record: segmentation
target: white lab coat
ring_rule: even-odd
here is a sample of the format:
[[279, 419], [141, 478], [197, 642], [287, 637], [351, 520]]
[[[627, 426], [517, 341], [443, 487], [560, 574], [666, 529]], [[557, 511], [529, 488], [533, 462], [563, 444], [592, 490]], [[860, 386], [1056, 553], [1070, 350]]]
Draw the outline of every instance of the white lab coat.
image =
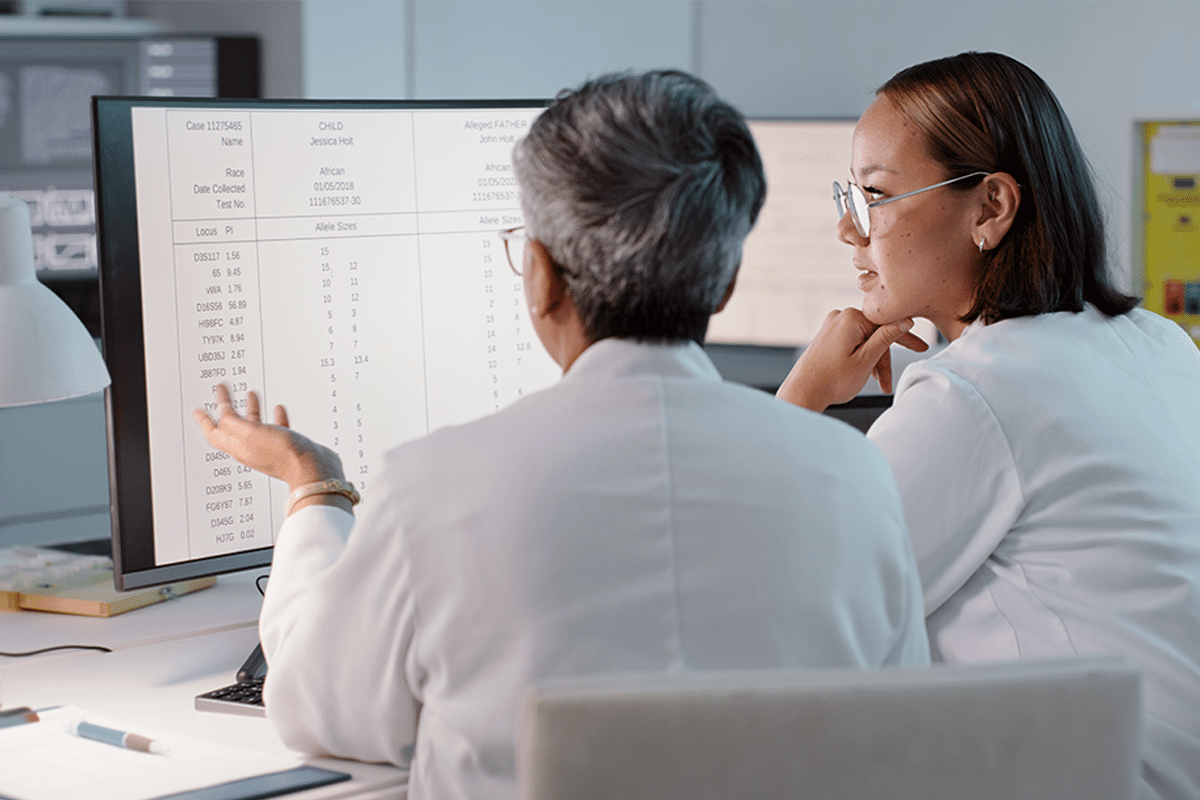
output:
[[560, 383], [485, 419], [440, 431], [392, 451], [353, 522], [349, 514], [321, 505], [293, 513], [281, 530], [259, 628], [270, 669], [265, 688], [267, 709], [285, 743], [296, 750], [411, 765], [410, 798], [515, 798], [513, 737], [518, 697], [527, 683], [542, 677], [634, 670], [677, 671], [732, 668], [869, 667], [928, 664], [919, 584], [903, 524], [903, 509], [886, 461], [860, 434], [840, 422], [789, 406], [759, 391], [723, 382], [698, 345], [654, 346], [609, 338], [586, 349]]
[[868, 433], [891, 463], [903, 495], [908, 525], [924, 587], [928, 629], [935, 661], [969, 662], [1098, 653], [1125, 653], [1140, 663], [1144, 675], [1145, 741], [1143, 794], [1148, 787], [1163, 798], [1200, 798], [1200, 423], [1200, 352], [1177, 325], [1142, 309], [1111, 319], [1091, 307], [1080, 313], [1057, 313], [971, 326], [940, 354], [905, 369], [892, 404]]

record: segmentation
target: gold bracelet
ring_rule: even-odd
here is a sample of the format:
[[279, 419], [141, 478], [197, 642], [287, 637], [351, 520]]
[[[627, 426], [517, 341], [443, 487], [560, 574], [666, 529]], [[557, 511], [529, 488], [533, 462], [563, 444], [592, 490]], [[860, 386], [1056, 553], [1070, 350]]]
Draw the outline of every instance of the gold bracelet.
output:
[[286, 501], [284, 510], [285, 516], [290, 515], [296, 503], [307, 497], [320, 494], [339, 494], [350, 500], [352, 506], [360, 502], [361, 496], [351, 483], [341, 479], [333, 478], [300, 486], [291, 491]]

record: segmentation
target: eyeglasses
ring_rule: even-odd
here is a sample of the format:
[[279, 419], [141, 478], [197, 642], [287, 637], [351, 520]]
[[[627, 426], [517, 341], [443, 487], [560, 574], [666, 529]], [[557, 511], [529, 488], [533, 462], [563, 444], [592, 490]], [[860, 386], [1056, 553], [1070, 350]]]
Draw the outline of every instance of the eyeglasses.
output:
[[869, 238], [870, 230], [870, 209], [977, 176], [985, 176], [992, 173], [978, 171], [891, 197], [869, 202], [860, 188], [852, 182], [848, 182], [848, 188], [844, 191], [838, 182], [833, 183], [834, 198], [839, 218], [845, 215], [848, 209], [859, 234], [864, 238]]
[[[510, 268], [518, 276], [522, 276], [526, 250], [530, 241], [524, 226], [518, 226], [513, 228], [502, 230], [498, 232], [499, 237], [504, 241], [506, 253]], [[578, 274], [555, 261], [551, 261], [553, 268], [563, 275], [573, 278], [577, 278]]]
[[528, 238], [523, 225], [499, 231], [499, 236], [504, 242], [506, 254], [510, 267], [516, 276], [521, 276], [524, 263], [525, 253], [528, 242]]

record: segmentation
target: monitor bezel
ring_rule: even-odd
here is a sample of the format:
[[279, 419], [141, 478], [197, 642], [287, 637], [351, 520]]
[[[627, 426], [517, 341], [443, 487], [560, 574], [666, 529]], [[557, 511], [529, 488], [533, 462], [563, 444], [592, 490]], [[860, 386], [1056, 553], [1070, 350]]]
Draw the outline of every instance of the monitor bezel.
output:
[[550, 101], [542, 99], [458, 100], [327, 100], [207, 98], [170, 98], [105, 96], [92, 98], [94, 171], [99, 259], [100, 324], [103, 352], [113, 382], [105, 391], [105, 406], [115, 587], [124, 590], [268, 566], [274, 549], [270, 547], [163, 565], [153, 564], [154, 542], [153, 496], [151, 483], [143, 305], [133, 157], [132, 109], [136, 107], [308, 110], [405, 110], [545, 108]]

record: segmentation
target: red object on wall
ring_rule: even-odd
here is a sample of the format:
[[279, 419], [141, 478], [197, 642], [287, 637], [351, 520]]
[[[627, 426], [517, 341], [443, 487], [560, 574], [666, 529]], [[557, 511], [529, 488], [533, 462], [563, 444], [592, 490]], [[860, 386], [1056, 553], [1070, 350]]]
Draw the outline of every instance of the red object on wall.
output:
[[1167, 280], [1164, 285], [1164, 310], [1167, 315], [1178, 315], [1183, 314], [1184, 310], [1185, 287], [1183, 282], [1175, 280]]

